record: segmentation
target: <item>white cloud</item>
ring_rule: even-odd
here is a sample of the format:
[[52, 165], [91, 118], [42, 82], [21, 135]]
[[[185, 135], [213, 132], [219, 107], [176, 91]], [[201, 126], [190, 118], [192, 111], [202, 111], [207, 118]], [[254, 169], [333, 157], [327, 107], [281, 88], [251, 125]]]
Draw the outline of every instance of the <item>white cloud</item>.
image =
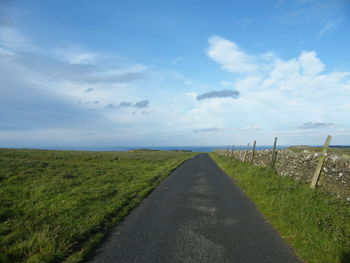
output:
[[[297, 57], [286, 60], [270, 52], [262, 55], [256, 55], [244, 54], [250, 68], [257, 69], [248, 75], [234, 70], [230, 70], [225, 61], [208, 53], [208, 56], [218, 63], [225, 70], [235, 73], [236, 80], [233, 86], [241, 93], [241, 97], [229, 103], [197, 105], [197, 109], [204, 107], [206, 111], [216, 113], [212, 117], [202, 120], [213, 126], [212, 120], [220, 113], [221, 125], [229, 123], [239, 123], [244, 127], [271, 127], [268, 129], [264, 129], [264, 133], [274, 130], [286, 136], [293, 136], [289, 133], [282, 133], [287, 130], [291, 130], [303, 123], [332, 123], [345, 128], [350, 126], [350, 120], [345, 116], [349, 113], [350, 83], [350, 72], [326, 71], [326, 66], [320, 59], [315, 51], [304, 51]], [[223, 42], [226, 46], [241, 50], [234, 42], [221, 38], [215, 37], [219, 42]], [[230, 48], [221, 48], [220, 57], [231, 57], [232, 52]], [[209, 49], [213, 47], [212, 38], [209, 38]], [[325, 131], [317, 130], [313, 133], [321, 135]]]
[[274, 68], [270, 73], [271, 79], [276, 80], [284, 79], [286, 78], [290, 78], [294, 77], [299, 74], [300, 68], [300, 66], [297, 60], [295, 59], [290, 60], [288, 61], [284, 61], [279, 59], [279, 60], [276, 61]]
[[[287, 60], [283, 60], [271, 52], [260, 55], [253, 56], [248, 54], [243, 54], [249, 61], [248, 67], [257, 69], [248, 76], [241, 72], [241, 77], [233, 84], [225, 81], [220, 84], [226, 86], [231, 85], [235, 87], [239, 90], [244, 90], [248, 92], [258, 90], [260, 91], [273, 89], [287, 92], [300, 93], [297, 95], [304, 95], [311, 90], [329, 90], [326, 86], [346, 86], [349, 81], [348, 76], [350, 72], [339, 72], [323, 73], [325, 69], [325, 65], [318, 57], [316, 51], [302, 51], [298, 57]], [[220, 37], [209, 37], [209, 49], [208, 56], [220, 64], [226, 70], [230, 67], [226, 65], [224, 60], [219, 60], [218, 56], [214, 56], [209, 52], [213, 47], [213, 38], [217, 41], [225, 43], [224, 46], [235, 47], [236, 50], [239, 50], [238, 46], [233, 42]], [[223, 48], [220, 51], [220, 56], [224, 58], [229, 58], [233, 56], [230, 48], [227, 49]], [[231, 70], [230, 71], [237, 74], [237, 71]]]
[[207, 51], [207, 55], [214, 60], [220, 64], [222, 68], [230, 72], [237, 73], [243, 73], [252, 72], [256, 70], [256, 65], [252, 62], [252, 57], [240, 50], [238, 46], [234, 42], [230, 41], [218, 36], [213, 36], [209, 38], [209, 47]]
[[320, 60], [317, 56], [316, 52], [312, 51], [311, 52], [303, 51], [299, 57], [298, 60], [299, 63], [301, 68], [302, 74], [309, 76], [314, 76], [318, 75], [324, 71], [325, 67], [325, 66]]

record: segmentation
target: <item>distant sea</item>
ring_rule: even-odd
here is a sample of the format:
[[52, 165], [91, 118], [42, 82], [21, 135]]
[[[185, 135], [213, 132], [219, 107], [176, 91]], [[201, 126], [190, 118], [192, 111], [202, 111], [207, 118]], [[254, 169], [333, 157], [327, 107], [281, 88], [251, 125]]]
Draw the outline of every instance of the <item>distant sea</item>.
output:
[[[32, 149], [60, 150], [86, 151], [124, 151], [140, 149], [159, 150], [167, 151], [174, 150], [185, 150], [195, 152], [211, 152], [217, 149], [227, 149], [227, 146], [92, 146], [88, 147], [78, 146], [77, 147], [71, 146], [65, 147], [29, 147]], [[257, 150], [271, 149], [273, 146], [257, 146], [256, 149]], [[235, 146], [235, 150], [242, 150], [246, 149], [246, 146]], [[278, 149], [283, 149], [289, 146], [277, 146]], [[233, 146], [230, 146], [230, 150], [231, 148]], [[252, 146], [249, 147], [252, 149]]]

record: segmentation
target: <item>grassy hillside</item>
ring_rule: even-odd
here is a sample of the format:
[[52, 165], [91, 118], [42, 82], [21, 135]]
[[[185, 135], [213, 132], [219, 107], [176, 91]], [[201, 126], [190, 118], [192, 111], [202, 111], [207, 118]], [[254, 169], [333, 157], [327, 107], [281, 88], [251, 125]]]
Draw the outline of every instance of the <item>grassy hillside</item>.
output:
[[278, 176], [273, 170], [267, 167], [260, 167], [240, 162], [231, 158], [221, 157], [213, 152], [211, 156], [226, 173], [234, 178], [237, 183], [254, 202], [258, 208], [268, 219], [275, 227], [281, 235], [294, 249], [297, 255], [306, 263], [350, 263], [350, 204], [332, 197], [319, 191], [314, 191], [309, 188], [309, 185], [304, 184], [287, 177]]
[[145, 151], [113, 152], [88, 152], [0, 149], [0, 262], [59, 262], [63, 260], [67, 262], [78, 262], [92, 246], [98, 242], [109, 227], [120, 220], [134, 207], [165, 177], [180, 164], [194, 155], [193, 153], [177, 152]]

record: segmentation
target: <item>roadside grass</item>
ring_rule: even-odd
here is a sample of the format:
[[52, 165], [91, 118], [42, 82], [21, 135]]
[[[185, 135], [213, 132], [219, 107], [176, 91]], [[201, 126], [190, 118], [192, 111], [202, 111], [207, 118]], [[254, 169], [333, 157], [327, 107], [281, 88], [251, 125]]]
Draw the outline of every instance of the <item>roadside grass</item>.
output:
[[78, 262], [99, 242], [110, 227], [124, 218], [130, 211], [134, 207], [168, 175], [177, 167], [186, 160], [194, 156], [194, 153], [170, 151], [139, 151], [117, 152], [87, 152], [65, 151], [30, 150], [0, 149], [0, 262]]
[[323, 192], [317, 191], [313, 191], [305, 184], [286, 177], [278, 176], [275, 171], [267, 167], [258, 167], [229, 158], [220, 156], [215, 153], [209, 154], [225, 172], [232, 177], [257, 206], [258, 208], [274, 226], [280, 234], [291, 246], [294, 250], [297, 256], [307, 263], [350, 263], [350, 205], [344, 201], [339, 200]]

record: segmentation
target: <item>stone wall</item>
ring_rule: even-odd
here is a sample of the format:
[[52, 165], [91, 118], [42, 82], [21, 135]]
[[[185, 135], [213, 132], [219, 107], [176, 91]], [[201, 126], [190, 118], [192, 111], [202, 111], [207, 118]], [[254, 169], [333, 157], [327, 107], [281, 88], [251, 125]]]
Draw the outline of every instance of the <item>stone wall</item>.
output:
[[[289, 149], [285, 149], [283, 150], [277, 150], [275, 168], [278, 174], [282, 176], [287, 176], [295, 178], [295, 179], [306, 183], [310, 183], [317, 165], [320, 154], [311, 150], [293, 151]], [[317, 187], [322, 187], [335, 193], [339, 197], [344, 198], [350, 202], [350, 159], [333, 153], [327, 153], [326, 158]], [[256, 151], [253, 162], [254, 165], [265, 166], [271, 166], [273, 150], [263, 150], [261, 151]], [[218, 150], [217, 152], [221, 155], [228, 156], [240, 160], [240, 161], [251, 162], [252, 156], [252, 151], [247, 151], [243, 150], [239, 151], [230, 151]]]

